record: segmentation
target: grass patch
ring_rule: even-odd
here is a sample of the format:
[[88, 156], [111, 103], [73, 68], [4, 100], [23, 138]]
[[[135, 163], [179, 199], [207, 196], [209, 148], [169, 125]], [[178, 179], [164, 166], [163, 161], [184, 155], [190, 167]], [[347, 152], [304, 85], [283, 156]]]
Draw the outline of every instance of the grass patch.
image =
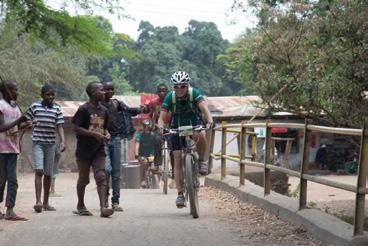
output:
[[[342, 220], [352, 225], [354, 225], [354, 218], [353, 216], [349, 216], [340, 214], [335, 214], [335, 216], [336, 216]], [[364, 220], [364, 230], [368, 231], [368, 217], [365, 217]]]
[[295, 186], [295, 189], [292, 191], [289, 190], [289, 191], [287, 195], [289, 196], [287, 197], [292, 197], [297, 198], [299, 197], [300, 189], [300, 184], [298, 184], [296, 188]]

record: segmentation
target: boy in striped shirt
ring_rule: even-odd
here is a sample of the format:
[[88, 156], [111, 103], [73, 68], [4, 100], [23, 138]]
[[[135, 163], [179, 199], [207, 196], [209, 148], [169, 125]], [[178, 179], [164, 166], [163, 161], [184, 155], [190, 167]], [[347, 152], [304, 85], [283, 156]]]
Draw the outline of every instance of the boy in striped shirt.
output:
[[[59, 148], [61, 152], [65, 150], [65, 142], [63, 126], [64, 120], [63, 115], [61, 111], [60, 106], [54, 103], [55, 95], [55, 89], [49, 85], [44, 85], [41, 90], [42, 101], [33, 103], [26, 113], [27, 118], [33, 122], [32, 142], [33, 142], [32, 154], [33, 158], [35, 174], [35, 185], [36, 203], [33, 208], [38, 213], [42, 212], [42, 209], [46, 211], [55, 211], [56, 209], [49, 204], [49, 195], [51, 179], [53, 172], [54, 155], [56, 146], [56, 132], [58, 133], [60, 140]], [[44, 188], [43, 199], [43, 203], [41, 200], [42, 187]]]

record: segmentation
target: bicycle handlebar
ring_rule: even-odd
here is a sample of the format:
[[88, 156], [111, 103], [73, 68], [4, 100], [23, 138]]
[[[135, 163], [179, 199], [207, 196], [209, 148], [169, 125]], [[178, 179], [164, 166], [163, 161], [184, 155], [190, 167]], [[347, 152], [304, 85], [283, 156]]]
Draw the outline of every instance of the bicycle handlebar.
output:
[[[184, 131], [189, 129], [180, 130], [182, 129], [176, 128], [163, 128], [163, 133], [164, 131], [163, 135], [169, 135], [178, 134]], [[202, 125], [198, 125], [196, 126], [192, 126], [192, 128], [190, 130], [197, 132], [204, 130], [210, 130], [211, 128], [206, 127]]]

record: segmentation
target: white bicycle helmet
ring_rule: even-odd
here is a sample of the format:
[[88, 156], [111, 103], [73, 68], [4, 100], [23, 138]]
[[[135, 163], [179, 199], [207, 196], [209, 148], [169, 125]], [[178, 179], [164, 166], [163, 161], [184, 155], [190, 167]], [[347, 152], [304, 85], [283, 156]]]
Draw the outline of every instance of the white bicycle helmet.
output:
[[146, 128], [152, 128], [153, 124], [152, 120], [150, 119], [144, 119], [142, 122], [143, 127]]
[[187, 85], [189, 84], [191, 80], [189, 76], [186, 72], [182, 71], [177, 71], [171, 76], [170, 83], [172, 86], [179, 85]]

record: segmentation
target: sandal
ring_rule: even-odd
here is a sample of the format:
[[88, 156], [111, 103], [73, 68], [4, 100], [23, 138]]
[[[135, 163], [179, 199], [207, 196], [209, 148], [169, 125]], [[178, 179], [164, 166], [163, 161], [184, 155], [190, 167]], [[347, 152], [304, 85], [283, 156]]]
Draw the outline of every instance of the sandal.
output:
[[56, 211], [56, 210], [53, 206], [47, 205], [45, 206], [44, 204], [43, 209], [45, 211]]
[[119, 204], [112, 204], [112, 208], [114, 211], [115, 212], [123, 212], [124, 211], [122, 207], [119, 206]]
[[35, 204], [33, 207], [35, 211], [35, 212], [40, 213], [42, 212], [43, 205], [38, 203], [39, 204]]
[[13, 215], [9, 216], [5, 215], [4, 218], [5, 220], [12, 221], [27, 221], [29, 220], [23, 217], [21, 217], [17, 215]]
[[114, 212], [114, 210], [110, 208], [102, 208], [101, 210], [100, 217], [107, 217], [111, 216]]
[[75, 214], [81, 216], [93, 216], [93, 215], [90, 211], [86, 210], [88, 209], [84, 207], [79, 209], [78, 209], [72, 212]]
[[0, 220], [4, 219], [5, 215], [1, 212], [0, 213]]

